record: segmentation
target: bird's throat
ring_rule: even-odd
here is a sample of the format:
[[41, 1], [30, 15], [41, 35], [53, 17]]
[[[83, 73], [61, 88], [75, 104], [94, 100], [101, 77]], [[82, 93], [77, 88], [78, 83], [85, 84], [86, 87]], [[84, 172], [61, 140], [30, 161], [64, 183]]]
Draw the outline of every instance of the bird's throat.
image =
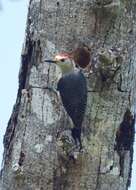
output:
[[62, 74], [62, 76], [71, 72], [74, 70], [74, 67], [72, 63], [71, 64], [67, 64], [59, 63], [58, 66], [60, 67]]

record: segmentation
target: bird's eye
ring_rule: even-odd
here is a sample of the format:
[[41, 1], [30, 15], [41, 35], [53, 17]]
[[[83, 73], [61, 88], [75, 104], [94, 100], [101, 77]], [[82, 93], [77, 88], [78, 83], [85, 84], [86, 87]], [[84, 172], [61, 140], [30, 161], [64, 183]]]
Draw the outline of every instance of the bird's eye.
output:
[[65, 60], [66, 59], [61, 59], [61, 62], [64, 62]]

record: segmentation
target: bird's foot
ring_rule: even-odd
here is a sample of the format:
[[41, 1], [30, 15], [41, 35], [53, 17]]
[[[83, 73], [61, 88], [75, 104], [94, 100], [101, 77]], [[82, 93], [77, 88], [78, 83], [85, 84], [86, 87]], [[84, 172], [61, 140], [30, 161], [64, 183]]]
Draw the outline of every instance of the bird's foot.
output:
[[82, 145], [81, 145], [77, 143], [78, 144], [74, 144], [76, 145], [74, 146], [77, 151], [79, 152], [83, 152], [83, 148]]
[[80, 154], [81, 153], [84, 153], [85, 152], [83, 148], [81, 149], [79, 149]]

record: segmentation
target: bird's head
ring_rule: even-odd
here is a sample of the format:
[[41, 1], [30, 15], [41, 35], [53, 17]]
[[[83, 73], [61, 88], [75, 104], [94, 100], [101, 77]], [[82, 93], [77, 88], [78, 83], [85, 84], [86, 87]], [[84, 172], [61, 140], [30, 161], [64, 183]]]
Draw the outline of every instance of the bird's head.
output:
[[59, 53], [61, 54], [57, 54], [53, 60], [45, 60], [45, 62], [54, 63], [59, 66], [62, 72], [62, 74], [68, 73], [69, 72], [73, 70], [74, 68], [73, 62], [69, 54], [65, 53]]

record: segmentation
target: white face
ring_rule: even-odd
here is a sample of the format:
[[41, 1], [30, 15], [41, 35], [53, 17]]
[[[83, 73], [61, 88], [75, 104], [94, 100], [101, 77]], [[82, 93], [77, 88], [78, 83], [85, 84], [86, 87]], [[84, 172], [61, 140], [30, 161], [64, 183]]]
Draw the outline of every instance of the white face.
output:
[[63, 55], [56, 55], [55, 60], [56, 61], [58, 61], [56, 63], [60, 68], [62, 72], [62, 74], [65, 74], [73, 70], [74, 69], [72, 60], [67, 56]]

